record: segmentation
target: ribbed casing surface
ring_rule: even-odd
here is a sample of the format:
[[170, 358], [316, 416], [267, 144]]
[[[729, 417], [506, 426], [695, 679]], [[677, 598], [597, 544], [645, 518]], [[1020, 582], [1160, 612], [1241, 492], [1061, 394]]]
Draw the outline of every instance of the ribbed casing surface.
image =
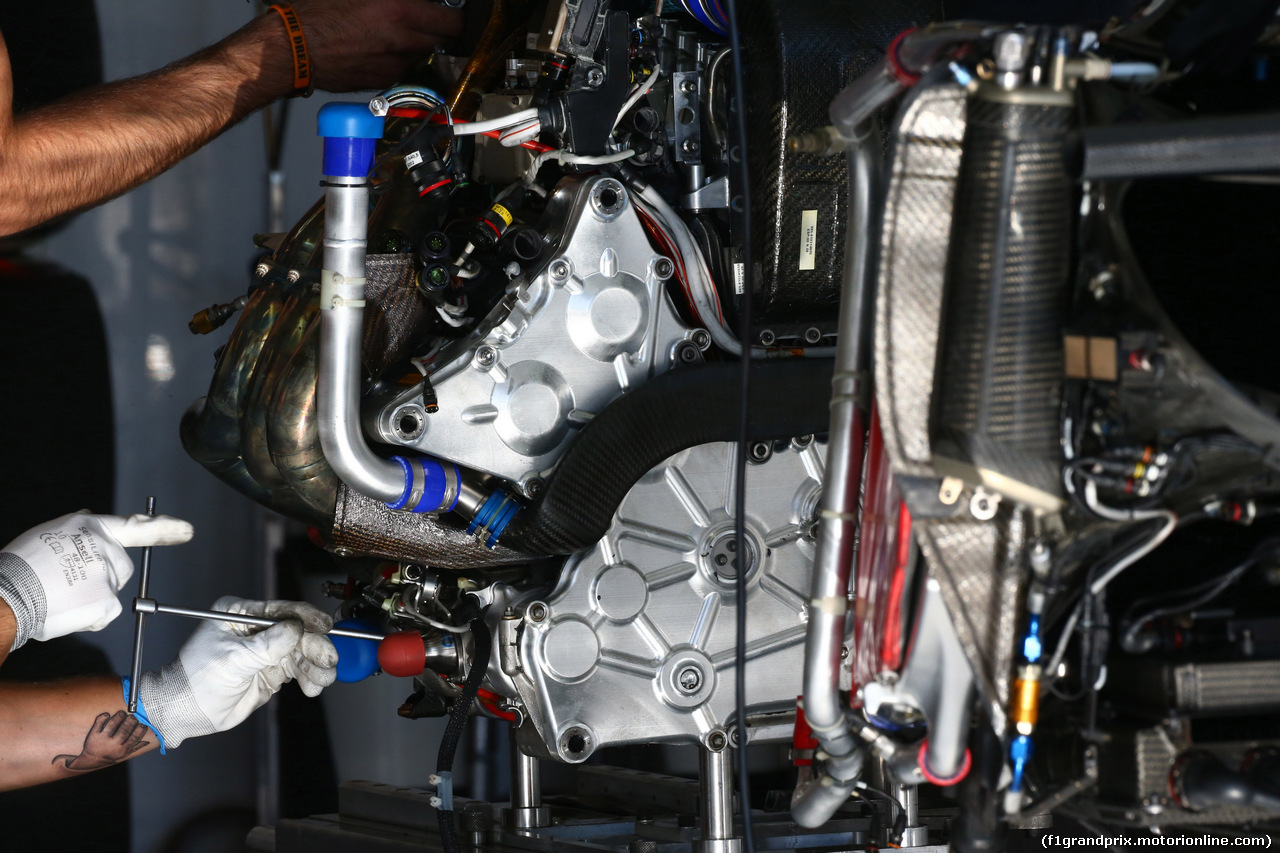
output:
[[1071, 106], [1005, 102], [971, 97], [955, 211], [936, 410], [937, 452], [1051, 494], [1058, 494], [1059, 416], [1063, 370], [1062, 326], [1070, 255], [1072, 185], [1066, 170], [1063, 141], [1073, 115]]

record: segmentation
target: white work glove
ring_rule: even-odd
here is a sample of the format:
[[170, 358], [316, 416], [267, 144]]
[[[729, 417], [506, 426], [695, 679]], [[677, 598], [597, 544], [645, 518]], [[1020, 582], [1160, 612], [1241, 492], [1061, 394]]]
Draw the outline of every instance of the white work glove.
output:
[[215, 621], [201, 623], [182, 647], [176, 660], [159, 672], [147, 672], [141, 677], [139, 715], [157, 732], [165, 748], [176, 747], [186, 738], [230, 730], [267, 702], [289, 679], [296, 678], [305, 695], [314, 697], [335, 680], [338, 655], [325, 633], [333, 626], [331, 617], [309, 604], [289, 601], [251, 601], [225, 595], [212, 605], [214, 610], [288, 620], [266, 628]]
[[79, 631], [100, 631], [122, 612], [117, 593], [133, 574], [134, 565], [124, 548], [180, 544], [192, 539], [193, 527], [189, 522], [167, 516], [134, 515], [127, 518], [80, 511], [30, 529], [0, 551], [0, 597], [11, 607], [18, 625], [11, 651], [31, 639], [44, 641]]

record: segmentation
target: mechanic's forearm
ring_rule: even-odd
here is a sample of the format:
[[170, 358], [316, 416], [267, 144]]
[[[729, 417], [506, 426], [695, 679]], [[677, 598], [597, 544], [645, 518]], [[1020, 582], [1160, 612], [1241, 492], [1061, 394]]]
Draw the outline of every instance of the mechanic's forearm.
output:
[[[10, 120], [9, 103], [0, 113], [0, 162], [0, 232], [13, 233], [112, 198], [156, 176], [253, 111], [292, 90], [293, 75], [290, 48], [284, 26], [274, 12], [258, 18], [219, 43], [160, 71], [98, 87]], [[12, 82], [2, 79], [0, 97], [7, 101]], [[9, 78], [7, 67], [0, 74]]]
[[12, 610], [8, 603], [0, 598], [0, 665], [6, 660], [15, 638], [17, 629], [17, 622]]
[[130, 716], [125, 709], [120, 677], [93, 677], [38, 684], [0, 683], [0, 759], [0, 791], [31, 786], [106, 767], [155, 748], [158, 744], [155, 735]]

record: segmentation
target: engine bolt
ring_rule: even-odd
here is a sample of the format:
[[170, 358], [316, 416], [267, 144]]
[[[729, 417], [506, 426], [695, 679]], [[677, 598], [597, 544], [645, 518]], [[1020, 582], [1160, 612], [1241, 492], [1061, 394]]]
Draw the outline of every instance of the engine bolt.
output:
[[690, 339], [701, 351], [705, 351], [709, 349], [712, 342], [711, 334], [706, 329], [697, 329], [692, 334]]
[[694, 80], [684, 80], [680, 86], [680, 91], [687, 94], [694, 94], [697, 90], [697, 86]]
[[701, 687], [702, 681], [702, 673], [697, 667], [691, 666], [687, 666], [678, 673], [678, 682], [682, 691], [689, 694], [693, 694]]
[[680, 364], [689, 365], [697, 363], [702, 360], [701, 350], [696, 345], [690, 341], [681, 341], [676, 346], [674, 351], [675, 361]]
[[593, 68], [588, 70], [586, 77], [587, 85], [592, 88], [598, 88], [604, 83], [605, 77], [604, 71], [598, 68]]
[[402, 567], [401, 573], [403, 578], [410, 581], [417, 581], [422, 579], [424, 575], [424, 569], [421, 565], [415, 564], [407, 564]]
[[661, 257], [654, 262], [654, 274], [660, 279], [668, 279], [674, 272], [674, 264], [669, 258]]
[[547, 616], [547, 609], [546, 605], [540, 602], [535, 602], [527, 608], [527, 617], [530, 621], [535, 623], [542, 622]]
[[725, 748], [728, 742], [726, 735], [721, 731], [714, 731], [708, 734], [706, 743], [708, 748], [713, 751], [719, 751]]
[[549, 266], [549, 272], [552, 279], [558, 281], [562, 281], [568, 277], [570, 273], [570, 266], [565, 260], [561, 259], [552, 262]]
[[375, 96], [369, 103], [369, 109], [372, 114], [376, 116], [386, 116], [389, 110], [389, 102], [384, 96]]
[[768, 461], [772, 457], [773, 451], [772, 445], [768, 442], [760, 441], [752, 444], [749, 449], [749, 457], [750, 461], [758, 463], [763, 463]]
[[807, 435], [794, 437], [791, 442], [793, 447], [798, 450], [807, 448], [814, 442], [814, 436], [811, 434]]
[[265, 277], [270, 272], [271, 266], [268, 262], [262, 262], [257, 265], [255, 269], [255, 274], [259, 277]]
[[776, 336], [773, 331], [767, 329], [760, 331], [758, 338], [761, 345], [766, 346], [772, 346], [776, 341]]
[[497, 360], [497, 351], [491, 346], [486, 345], [478, 348], [474, 357], [475, 362], [478, 366], [486, 368], [493, 366]]
[[821, 330], [816, 327], [811, 327], [806, 329], [803, 335], [805, 342], [811, 345], [814, 345], [820, 342], [823, 336]]
[[290, 269], [286, 277], [289, 283], [295, 283], [299, 281], [301, 277], [301, 271], [294, 269]]
[[700, 147], [697, 141], [692, 139], [687, 139], [682, 144], [681, 148], [685, 153], [692, 154], [697, 153]]
[[524, 489], [530, 498], [535, 498], [542, 494], [545, 487], [544, 481], [538, 477], [530, 477], [525, 483]]

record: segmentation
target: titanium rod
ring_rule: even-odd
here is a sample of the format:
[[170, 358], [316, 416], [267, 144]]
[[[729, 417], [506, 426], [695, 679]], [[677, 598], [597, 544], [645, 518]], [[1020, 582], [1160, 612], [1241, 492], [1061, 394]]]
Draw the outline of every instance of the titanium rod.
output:
[[[138, 706], [146, 613], [137, 609], [135, 600], [135, 631], [132, 660], [130, 671], [130, 684], [128, 702], [128, 713], [135, 714]], [[152, 546], [147, 546], [143, 550], [141, 567], [139, 577], [139, 588], [138, 599], [146, 599], [149, 595], [149, 584], [152, 554]], [[154, 516], [156, 511], [156, 497], [148, 496], [145, 513], [149, 516]]]
[[[147, 613], [159, 613], [213, 621], [220, 621], [262, 627], [269, 627], [286, 620], [251, 616], [220, 611], [204, 610], [161, 604], [153, 601], [140, 601], [136, 603], [140, 610], [140, 615]], [[379, 642], [385, 638], [383, 634], [344, 628], [332, 628], [327, 635], [368, 640]]]

